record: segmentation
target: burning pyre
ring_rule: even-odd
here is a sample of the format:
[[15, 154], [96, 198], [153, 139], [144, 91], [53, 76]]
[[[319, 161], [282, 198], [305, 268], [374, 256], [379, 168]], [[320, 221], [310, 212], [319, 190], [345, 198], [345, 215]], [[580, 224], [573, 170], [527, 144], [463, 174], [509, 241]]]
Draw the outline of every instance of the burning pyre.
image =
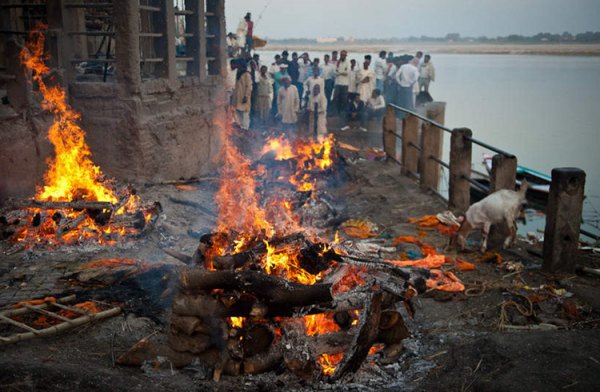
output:
[[16, 244], [13, 251], [19, 251], [33, 246], [52, 247], [64, 245], [80, 244], [87, 240], [101, 244], [115, 244], [124, 238], [139, 235], [160, 209], [158, 205], [143, 205], [133, 188], [116, 190], [114, 183], [106, 178], [99, 167], [92, 162], [90, 149], [85, 140], [85, 131], [77, 124], [81, 116], [68, 105], [64, 88], [54, 83], [50, 70], [46, 64], [47, 58], [44, 54], [45, 38], [41, 28], [32, 32], [20, 55], [23, 66], [31, 73], [33, 81], [37, 86], [42, 97], [42, 108], [52, 114], [54, 120], [48, 132], [48, 137], [54, 148], [55, 156], [48, 160], [48, 169], [44, 176], [44, 184], [38, 187], [34, 200], [7, 202], [8, 206], [14, 209], [2, 217], [3, 235]]
[[[222, 373], [231, 375], [263, 373], [283, 364], [292, 372], [304, 378], [327, 377], [336, 380], [358, 369], [366, 357], [381, 351], [386, 358], [398, 355], [401, 340], [408, 336], [408, 330], [394, 304], [404, 301], [409, 308], [411, 297], [427, 288], [429, 275], [424, 269], [413, 277], [408, 269], [384, 260], [351, 255], [331, 227], [315, 227], [305, 218], [306, 212], [325, 202], [327, 183], [343, 160], [338, 156], [333, 135], [320, 140], [298, 139], [291, 141], [283, 136], [270, 136], [252, 159], [241, 153], [234, 142], [236, 129], [228, 124], [220, 124], [226, 132], [222, 154], [221, 183], [216, 196], [219, 218], [214, 232], [203, 236], [193, 260], [196, 265], [180, 273], [181, 292], [174, 298], [168, 350], [159, 353], [184, 364], [196, 357], [214, 367], [214, 378], [218, 379]], [[128, 353], [121, 361], [126, 364], [134, 353]]]

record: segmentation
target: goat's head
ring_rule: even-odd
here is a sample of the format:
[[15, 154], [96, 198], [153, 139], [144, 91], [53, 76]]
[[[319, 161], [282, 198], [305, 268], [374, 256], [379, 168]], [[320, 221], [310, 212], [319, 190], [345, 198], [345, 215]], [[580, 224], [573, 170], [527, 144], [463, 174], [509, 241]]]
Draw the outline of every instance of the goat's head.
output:
[[457, 218], [460, 223], [459, 229], [455, 235], [451, 237], [450, 242], [450, 246], [456, 246], [459, 250], [464, 250], [466, 243], [466, 239], [469, 233], [472, 229], [471, 225], [463, 214]]

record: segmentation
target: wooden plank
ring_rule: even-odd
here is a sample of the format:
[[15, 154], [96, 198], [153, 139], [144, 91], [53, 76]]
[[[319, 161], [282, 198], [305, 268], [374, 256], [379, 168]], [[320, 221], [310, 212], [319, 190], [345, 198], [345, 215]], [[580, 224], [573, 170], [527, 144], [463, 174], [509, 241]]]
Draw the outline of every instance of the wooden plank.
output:
[[465, 136], [472, 137], [472, 130], [465, 128], [453, 129], [451, 138], [450, 159], [449, 190], [449, 209], [456, 213], [465, 213], [470, 205], [470, 184], [468, 180], [471, 176], [472, 154], [472, 142]]
[[412, 146], [418, 146], [419, 143], [418, 138], [418, 133], [420, 121], [417, 117], [411, 115], [407, 115], [403, 118], [402, 135], [402, 150], [401, 154], [402, 170], [402, 174], [405, 175], [416, 177], [418, 173], [419, 151]]
[[561, 272], [570, 273], [576, 272], [576, 255], [579, 243], [580, 229], [583, 205], [586, 174], [583, 170], [576, 168], [554, 168], [552, 172], [552, 179], [546, 214], [546, 223], [544, 237], [543, 260], [542, 271], [553, 273]]

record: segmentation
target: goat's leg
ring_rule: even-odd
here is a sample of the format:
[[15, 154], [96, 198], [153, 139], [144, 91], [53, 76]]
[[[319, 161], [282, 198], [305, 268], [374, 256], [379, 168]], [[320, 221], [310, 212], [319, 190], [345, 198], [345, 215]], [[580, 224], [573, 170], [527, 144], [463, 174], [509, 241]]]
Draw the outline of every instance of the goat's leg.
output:
[[487, 222], [483, 224], [482, 233], [482, 242], [480, 247], [480, 251], [483, 253], [486, 251], [487, 247], [487, 241], [489, 232], [491, 227], [491, 223]]
[[514, 243], [516, 236], [517, 230], [516, 225], [516, 221], [512, 221], [506, 220], [507, 225], [509, 230], [509, 234], [506, 238], [503, 245], [503, 248], [506, 249]]

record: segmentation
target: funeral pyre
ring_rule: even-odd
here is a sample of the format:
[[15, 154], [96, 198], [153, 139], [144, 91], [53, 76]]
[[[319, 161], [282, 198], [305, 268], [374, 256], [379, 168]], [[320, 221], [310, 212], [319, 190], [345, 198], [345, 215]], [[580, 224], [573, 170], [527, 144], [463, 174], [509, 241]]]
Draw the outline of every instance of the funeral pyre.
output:
[[277, 368], [286, 369], [303, 378], [338, 380], [357, 371], [369, 356], [377, 355], [381, 361], [394, 361], [401, 352], [401, 341], [409, 335], [399, 308], [405, 306], [409, 315], [412, 311], [410, 299], [438, 280], [426, 270], [402, 267], [373, 255], [351, 251], [327, 222], [332, 221], [315, 215], [336, 216], [332, 202], [327, 196], [327, 183], [337, 177], [344, 160], [338, 155], [333, 135], [320, 140], [300, 139], [290, 140], [283, 136], [271, 136], [256, 156], [244, 156], [234, 141], [241, 131], [228, 124], [222, 124], [227, 133], [222, 153], [222, 168], [220, 188], [216, 195], [219, 217], [214, 232], [204, 235], [192, 260], [193, 266], [179, 272], [180, 290], [173, 301], [167, 344], [157, 345], [147, 341], [140, 342], [117, 361], [122, 364], [139, 365], [141, 361], [159, 357], [168, 358], [174, 366], [185, 366], [198, 359], [214, 370], [213, 379], [218, 380], [222, 374], [233, 375], [262, 373]]
[[156, 203], [142, 204], [133, 187], [117, 188], [114, 182], [106, 177], [91, 159], [91, 151], [85, 140], [85, 132], [78, 124], [80, 115], [68, 105], [64, 88], [54, 82], [53, 74], [46, 64], [48, 58], [44, 54], [45, 37], [41, 29], [32, 32], [20, 55], [21, 62], [31, 76], [42, 97], [42, 108], [53, 115], [53, 122], [48, 132], [48, 137], [54, 148], [55, 156], [48, 161], [48, 168], [44, 176], [44, 184], [38, 187], [35, 198], [26, 200], [8, 200], [5, 204], [4, 213], [0, 218], [0, 239], [9, 239], [14, 245], [7, 253], [13, 253], [31, 247], [50, 248], [60, 246], [86, 243], [115, 244], [126, 238], [140, 235], [158, 215], [161, 206]]

